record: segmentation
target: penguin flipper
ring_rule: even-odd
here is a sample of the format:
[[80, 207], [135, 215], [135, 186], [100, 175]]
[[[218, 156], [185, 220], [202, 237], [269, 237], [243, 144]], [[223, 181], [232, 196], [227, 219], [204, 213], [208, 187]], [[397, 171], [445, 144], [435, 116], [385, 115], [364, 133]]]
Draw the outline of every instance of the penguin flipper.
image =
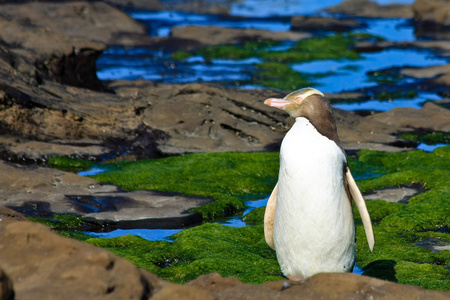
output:
[[278, 183], [277, 183], [270, 196], [266, 206], [264, 218], [264, 234], [266, 242], [272, 249], [275, 249], [273, 237], [273, 228], [275, 213], [276, 204], [277, 200], [277, 195]]
[[356, 205], [362, 220], [370, 250], [373, 251], [374, 244], [375, 242], [373, 230], [369, 213], [364, 199], [350, 171], [347, 166], [345, 174], [345, 178], [351, 195]]

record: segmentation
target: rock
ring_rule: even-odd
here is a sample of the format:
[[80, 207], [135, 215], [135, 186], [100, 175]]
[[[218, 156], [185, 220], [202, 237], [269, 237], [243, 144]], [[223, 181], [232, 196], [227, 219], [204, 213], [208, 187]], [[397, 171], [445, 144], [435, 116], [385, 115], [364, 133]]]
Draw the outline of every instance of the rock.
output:
[[0, 270], [0, 300], [13, 300], [15, 299], [14, 295], [14, 291], [11, 280], [1, 268]]
[[23, 166], [0, 162], [0, 173], [3, 179], [0, 185], [0, 205], [12, 208], [29, 216], [50, 217], [55, 213], [60, 213], [85, 217], [84, 230], [104, 230], [108, 231], [119, 228], [180, 228], [201, 223], [203, 218], [197, 213], [187, 213], [190, 209], [204, 205], [214, 200], [197, 197], [188, 197], [173, 193], [168, 193], [149, 191], [124, 192], [114, 185], [100, 185], [96, 180], [86, 177], [53, 169], [38, 167]]
[[26, 221], [27, 219], [26, 217], [19, 213], [15, 211], [4, 206], [0, 206], [0, 227], [5, 226], [10, 223], [15, 222], [22, 221]]
[[427, 128], [436, 131], [450, 132], [450, 111], [431, 102], [426, 102], [422, 109], [406, 108], [395, 108], [389, 111], [369, 116], [366, 118], [385, 124], [386, 126], [390, 126], [406, 128]]
[[[13, 94], [13, 97], [25, 102], [29, 100], [25, 94], [33, 86], [40, 84], [45, 80], [50, 80], [65, 84], [98, 90], [103, 88], [95, 72], [95, 64], [96, 60], [106, 46], [100, 43], [95, 42], [48, 31], [44, 28], [24, 25], [14, 22], [6, 21], [0, 18], [0, 40], [4, 46], [0, 50], [0, 85], [6, 94]], [[11, 85], [8, 89], [4, 86]]]
[[423, 192], [424, 190], [420, 185], [416, 186], [412, 185], [407, 185], [409, 186], [404, 186], [389, 188], [380, 189], [363, 195], [365, 200], [379, 200], [381, 199], [390, 202], [408, 203], [409, 199]]
[[[438, 65], [429, 67], [417, 68], [401, 68], [400, 73], [411, 77], [424, 79], [422, 78], [433, 78], [439, 76], [445, 75], [446, 74], [450, 74], [450, 64], [445, 64], [447, 65]], [[446, 85], [450, 85], [450, 83]]]
[[429, 291], [416, 287], [401, 285], [378, 279], [365, 276], [360, 276], [352, 273], [336, 274], [329, 274], [323, 273], [312, 277], [303, 284], [294, 286], [282, 292], [283, 297], [294, 299], [352, 299], [359, 298], [363, 299], [367, 298], [374, 299], [411, 299], [415, 298], [444, 299], [449, 296], [449, 293]]
[[415, 0], [412, 6], [416, 28], [419, 32], [424, 31], [447, 31], [450, 27], [450, 2], [443, 0]]
[[435, 85], [439, 86], [443, 86], [447, 87], [450, 86], [450, 63], [445, 65], [440, 65], [428, 67], [420, 68], [404, 68], [400, 70], [400, 73], [411, 77], [423, 79], [429, 79], [424, 82], [424, 85], [431, 86]]
[[0, 227], [0, 248], [2, 252], [0, 263], [4, 271], [13, 282], [16, 299], [59, 299], [63, 298], [72, 299], [146, 299], [152, 294], [155, 287], [151, 285], [143, 274], [145, 271], [139, 270], [129, 262], [99, 248], [80, 242], [58, 236], [43, 225], [32, 223], [28, 222], [16, 222]]
[[415, 243], [416, 246], [419, 246], [434, 252], [438, 252], [446, 250], [449, 251], [450, 249], [450, 244], [446, 241], [442, 239], [438, 238], [425, 238], [425, 239], [419, 242]]
[[171, 35], [172, 38], [182, 38], [190, 40], [194, 40], [204, 45], [233, 44], [251, 40], [262, 40], [266, 39], [279, 41], [288, 40], [296, 41], [307, 38], [312, 36], [308, 33], [303, 33], [290, 31], [278, 32], [273, 32], [268, 30], [250, 29], [227, 28], [214, 26], [203, 27], [199, 26], [184, 26], [182, 27], [176, 27], [172, 28]]
[[291, 30], [296, 31], [332, 31], [343, 32], [352, 30], [363, 27], [363, 24], [353, 19], [348, 19], [327, 17], [307, 16], [295, 16], [291, 18]]
[[232, 4], [240, 1], [236, 0], [217, 0], [213, 1], [207, 0], [198, 0], [194, 1], [188, 0], [179, 0], [175, 1], [164, 1], [164, 3], [169, 10], [178, 10], [192, 12], [196, 13], [213, 14], [222, 14], [226, 15], [229, 14]]
[[118, 44], [127, 45], [140, 44], [149, 39], [146, 34], [145, 27], [120, 10], [102, 2], [65, 2], [61, 3], [43, 2], [31, 2], [24, 5], [13, 5], [5, 4], [1, 6], [0, 13], [1, 18], [23, 24], [27, 23], [40, 28], [45, 32], [52, 32], [108, 44]]
[[[27, 221], [9, 223], [5, 225], [0, 222], [0, 247], [1, 251], [0, 262], [3, 272], [0, 271], [0, 287], [6, 297], [0, 299], [59, 299], [64, 298], [79, 299], [249, 299], [353, 299], [357, 297], [376, 299], [448, 299], [450, 293], [430, 291], [417, 287], [402, 285], [374, 278], [349, 273], [339, 274], [326, 273], [316, 275], [302, 282], [295, 282], [284, 280], [265, 283], [259, 286], [246, 284], [232, 277], [223, 277], [216, 273], [206, 274], [184, 285], [169, 283], [146, 271], [137, 268], [129, 262], [103, 249], [68, 238], [61, 237], [44, 226]], [[8, 283], [4, 285], [5, 278], [9, 278]]]
[[345, 0], [340, 4], [327, 9], [324, 11], [331, 13], [340, 13], [345, 14], [349, 16], [366, 17], [375, 18], [404, 18], [408, 19], [413, 17], [411, 5], [396, 4], [380, 5], [378, 3], [367, 0]]

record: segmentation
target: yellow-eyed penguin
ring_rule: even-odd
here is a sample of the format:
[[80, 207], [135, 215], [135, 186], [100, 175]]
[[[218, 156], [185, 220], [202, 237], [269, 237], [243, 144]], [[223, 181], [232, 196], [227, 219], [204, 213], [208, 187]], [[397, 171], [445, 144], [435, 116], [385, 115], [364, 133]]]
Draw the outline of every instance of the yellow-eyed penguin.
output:
[[292, 280], [299, 280], [323, 272], [352, 272], [355, 261], [355, 230], [351, 200], [353, 198], [362, 218], [370, 250], [373, 251], [374, 237], [370, 217], [364, 200], [349, 170], [345, 153], [340, 145], [334, 116], [330, 105], [324, 94], [313, 88], [304, 88], [291, 93], [282, 99], [272, 98], [265, 100], [265, 104], [285, 111], [295, 119], [295, 123], [283, 139], [280, 151], [280, 166], [278, 182], [269, 198], [264, 217], [264, 230], [266, 242], [276, 251], [277, 258], [284, 275]]

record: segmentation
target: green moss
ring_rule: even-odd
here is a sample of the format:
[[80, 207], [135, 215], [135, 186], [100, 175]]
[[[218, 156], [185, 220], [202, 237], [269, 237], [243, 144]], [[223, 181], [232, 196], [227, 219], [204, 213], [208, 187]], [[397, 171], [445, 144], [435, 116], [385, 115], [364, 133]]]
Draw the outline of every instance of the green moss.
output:
[[288, 66], [284, 64], [280, 63], [272, 62], [263, 63], [257, 64], [257, 74], [254, 78], [254, 83], [258, 85], [283, 90], [296, 90], [302, 87], [308, 86], [313, 84], [304, 76], [300, 73], [293, 70]]
[[290, 50], [294, 53], [298, 54], [294, 61], [307, 61], [319, 59], [340, 59], [344, 58], [351, 59], [356, 59], [360, 58], [360, 55], [352, 49], [355, 43], [360, 39], [360, 35], [348, 34], [335, 34], [337, 35], [328, 36], [321, 38], [314, 38], [301, 40]]
[[150, 242], [134, 236], [127, 236], [111, 239], [91, 239], [86, 242], [106, 248], [134, 262], [137, 266], [145, 268], [157, 274], [167, 280], [183, 283], [194, 279], [201, 275], [216, 271], [223, 276], [233, 276], [245, 282], [257, 284], [270, 280], [279, 280], [281, 272], [275, 257], [275, 253], [268, 247], [264, 240], [262, 225], [237, 228], [213, 223], [215, 224], [206, 224], [185, 230], [173, 236], [175, 242]]
[[[391, 214], [395, 213], [401, 210], [405, 207], [405, 204], [387, 202], [383, 200], [373, 200], [371, 201], [367, 201], [367, 207], [370, 213], [371, 220], [373, 224], [377, 224], [387, 216]], [[362, 224], [360, 216], [355, 205], [354, 207], [353, 205], [355, 224]]]
[[[357, 41], [361, 40], [361, 36], [357, 34], [338, 34], [319, 38], [313, 38], [301, 40], [295, 44], [292, 48], [284, 51], [272, 51], [268, 48], [279, 43], [274, 41], [250, 42], [246, 42], [242, 44], [232, 45], [220, 45], [210, 46], [199, 49], [193, 54], [197, 55], [201, 55], [207, 59], [221, 58], [228, 59], [243, 59], [251, 57], [259, 57], [266, 61], [289, 63], [287, 62], [302, 62], [320, 59], [340, 59], [344, 58], [351, 59], [361, 58], [359, 54], [351, 49]], [[186, 53], [177, 53], [177, 57], [185, 58]]]
[[43, 224], [53, 229], [58, 230], [79, 230], [83, 223], [83, 217], [75, 216], [66, 214], [56, 213], [50, 218], [45, 218], [29, 217], [29, 219], [34, 222], [38, 222]]
[[171, 54], [172, 59], [177, 60], [185, 60], [191, 56], [192, 55], [188, 52], [184, 51], [177, 51]]
[[243, 220], [246, 224], [250, 225], [263, 224], [264, 219], [265, 207], [262, 207], [254, 209], [244, 216]]
[[358, 155], [360, 161], [367, 169], [371, 169], [373, 172], [387, 175], [361, 180], [359, 183], [360, 189], [364, 192], [379, 189], [384, 187], [397, 186], [405, 184], [422, 183], [425, 188], [433, 188], [446, 186], [450, 180], [450, 170], [442, 167], [450, 165], [450, 147], [441, 147], [430, 153], [421, 150], [393, 153], [388, 153], [366, 150], [361, 150]]
[[92, 168], [96, 163], [92, 161], [74, 158], [66, 157], [50, 157], [47, 163], [49, 167], [69, 172], [78, 172]]
[[406, 99], [412, 99], [417, 97], [417, 95], [418, 95], [416, 91], [401, 91], [399, 92], [393, 92], [387, 93], [389, 92], [383, 92], [376, 95], [375, 98], [379, 100], [386, 100], [401, 99], [399, 98]]
[[103, 183], [112, 183], [127, 191], [144, 189], [151, 190], [177, 192], [192, 196], [210, 197], [217, 200], [193, 211], [201, 213], [206, 221], [219, 217], [228, 216], [244, 209], [242, 197], [250, 195], [254, 197], [262, 197], [271, 191], [276, 182], [278, 166], [278, 153], [203, 153], [153, 160], [143, 160], [135, 162], [122, 162], [105, 164], [110, 171], [92, 177]]
[[369, 83], [370, 82], [375, 82], [378, 84], [396, 84], [400, 82], [400, 81], [404, 79], [404, 75], [401, 74], [397, 72], [387, 71], [376, 71], [374, 72], [370, 72], [367, 74]]
[[445, 132], [431, 132], [433, 133], [421, 134], [405, 133], [400, 135], [400, 139], [408, 140], [416, 142], [422, 142], [426, 144], [431, 145], [437, 144], [439, 143], [450, 144], [450, 134]]

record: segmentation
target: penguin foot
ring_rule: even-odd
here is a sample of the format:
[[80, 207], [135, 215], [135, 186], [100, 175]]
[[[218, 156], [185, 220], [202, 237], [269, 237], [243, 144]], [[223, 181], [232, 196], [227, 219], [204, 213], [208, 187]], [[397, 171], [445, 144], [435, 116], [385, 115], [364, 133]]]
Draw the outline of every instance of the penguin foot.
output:
[[301, 281], [305, 279], [306, 278], [304, 278], [300, 276], [288, 276], [290, 275], [286, 276], [289, 280], [296, 281]]

